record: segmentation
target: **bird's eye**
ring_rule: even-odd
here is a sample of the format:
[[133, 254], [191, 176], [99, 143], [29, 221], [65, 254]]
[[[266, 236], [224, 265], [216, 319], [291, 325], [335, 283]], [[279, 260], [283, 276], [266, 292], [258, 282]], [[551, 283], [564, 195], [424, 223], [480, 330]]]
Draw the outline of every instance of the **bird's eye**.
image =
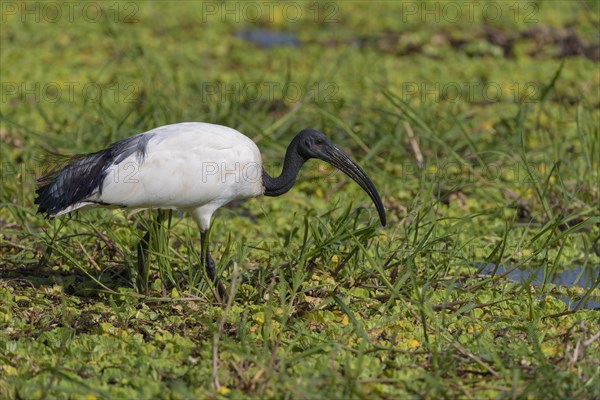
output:
[[316, 142], [315, 140], [316, 145], [320, 145], [319, 146], [323, 144], [323, 141], [320, 139], [316, 139]]

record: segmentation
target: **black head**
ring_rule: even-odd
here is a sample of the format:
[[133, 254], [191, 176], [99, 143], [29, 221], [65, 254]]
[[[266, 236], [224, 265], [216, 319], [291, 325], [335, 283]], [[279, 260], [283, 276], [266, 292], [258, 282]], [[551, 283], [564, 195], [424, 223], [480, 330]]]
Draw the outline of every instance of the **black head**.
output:
[[305, 160], [312, 158], [320, 159], [330, 164], [343, 172], [355, 181], [362, 189], [366, 191], [376, 206], [382, 226], [386, 226], [386, 217], [384, 208], [379, 195], [374, 185], [366, 173], [351, 159], [331, 142], [323, 133], [313, 129], [304, 129], [294, 138], [298, 154]]
[[330, 162], [325, 159], [336, 148], [326, 136], [322, 132], [312, 129], [304, 129], [298, 133], [294, 140], [297, 141], [297, 148], [298, 154], [306, 160], [314, 158]]

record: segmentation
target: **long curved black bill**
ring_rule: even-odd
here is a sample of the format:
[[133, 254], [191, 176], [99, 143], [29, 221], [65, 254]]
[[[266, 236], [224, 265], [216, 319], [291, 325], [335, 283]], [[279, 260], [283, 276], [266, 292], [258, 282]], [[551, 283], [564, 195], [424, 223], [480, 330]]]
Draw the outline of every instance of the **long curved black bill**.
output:
[[335, 146], [333, 146], [329, 149], [327, 159], [324, 160], [343, 172], [356, 182], [371, 198], [377, 210], [382, 226], [386, 226], [386, 217], [385, 210], [377, 190], [368, 176], [353, 160]]

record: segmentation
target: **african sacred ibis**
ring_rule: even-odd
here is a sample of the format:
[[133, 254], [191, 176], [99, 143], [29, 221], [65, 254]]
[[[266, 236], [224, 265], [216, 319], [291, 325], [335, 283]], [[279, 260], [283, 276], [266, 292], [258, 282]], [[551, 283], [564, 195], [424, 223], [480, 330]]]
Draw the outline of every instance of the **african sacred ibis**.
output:
[[[385, 211], [378, 192], [365, 172], [322, 133], [312, 129], [304, 129], [294, 137], [287, 149], [281, 175], [273, 179], [264, 169], [259, 149], [252, 140], [232, 128], [206, 123], [189, 122], [162, 126], [117, 142], [98, 152], [74, 157], [62, 167], [40, 178], [35, 203], [39, 205], [38, 212], [54, 217], [77, 210], [93, 207], [119, 207], [137, 209], [172, 209], [190, 211], [201, 231], [201, 252], [207, 275], [217, 286], [220, 298], [226, 297], [226, 292], [216, 276], [215, 265], [209, 251], [207, 234], [214, 211], [235, 199], [256, 197], [261, 195], [278, 196], [290, 190], [302, 165], [309, 159], [316, 158], [327, 162], [344, 172], [364, 189], [375, 204], [382, 226], [386, 224]], [[146, 257], [150, 233], [148, 231], [138, 246], [138, 268], [142, 268]]]

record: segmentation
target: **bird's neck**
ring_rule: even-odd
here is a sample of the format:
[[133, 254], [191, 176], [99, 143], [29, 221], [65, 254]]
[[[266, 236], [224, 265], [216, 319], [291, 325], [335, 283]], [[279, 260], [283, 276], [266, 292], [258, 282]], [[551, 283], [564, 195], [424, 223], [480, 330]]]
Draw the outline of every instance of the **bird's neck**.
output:
[[277, 177], [272, 177], [263, 169], [262, 178], [263, 176], [264, 195], [269, 196], [279, 196], [289, 191], [295, 182], [300, 169], [306, 160], [298, 154], [297, 145], [296, 141], [294, 140], [287, 149], [282, 170], [281, 175]]

